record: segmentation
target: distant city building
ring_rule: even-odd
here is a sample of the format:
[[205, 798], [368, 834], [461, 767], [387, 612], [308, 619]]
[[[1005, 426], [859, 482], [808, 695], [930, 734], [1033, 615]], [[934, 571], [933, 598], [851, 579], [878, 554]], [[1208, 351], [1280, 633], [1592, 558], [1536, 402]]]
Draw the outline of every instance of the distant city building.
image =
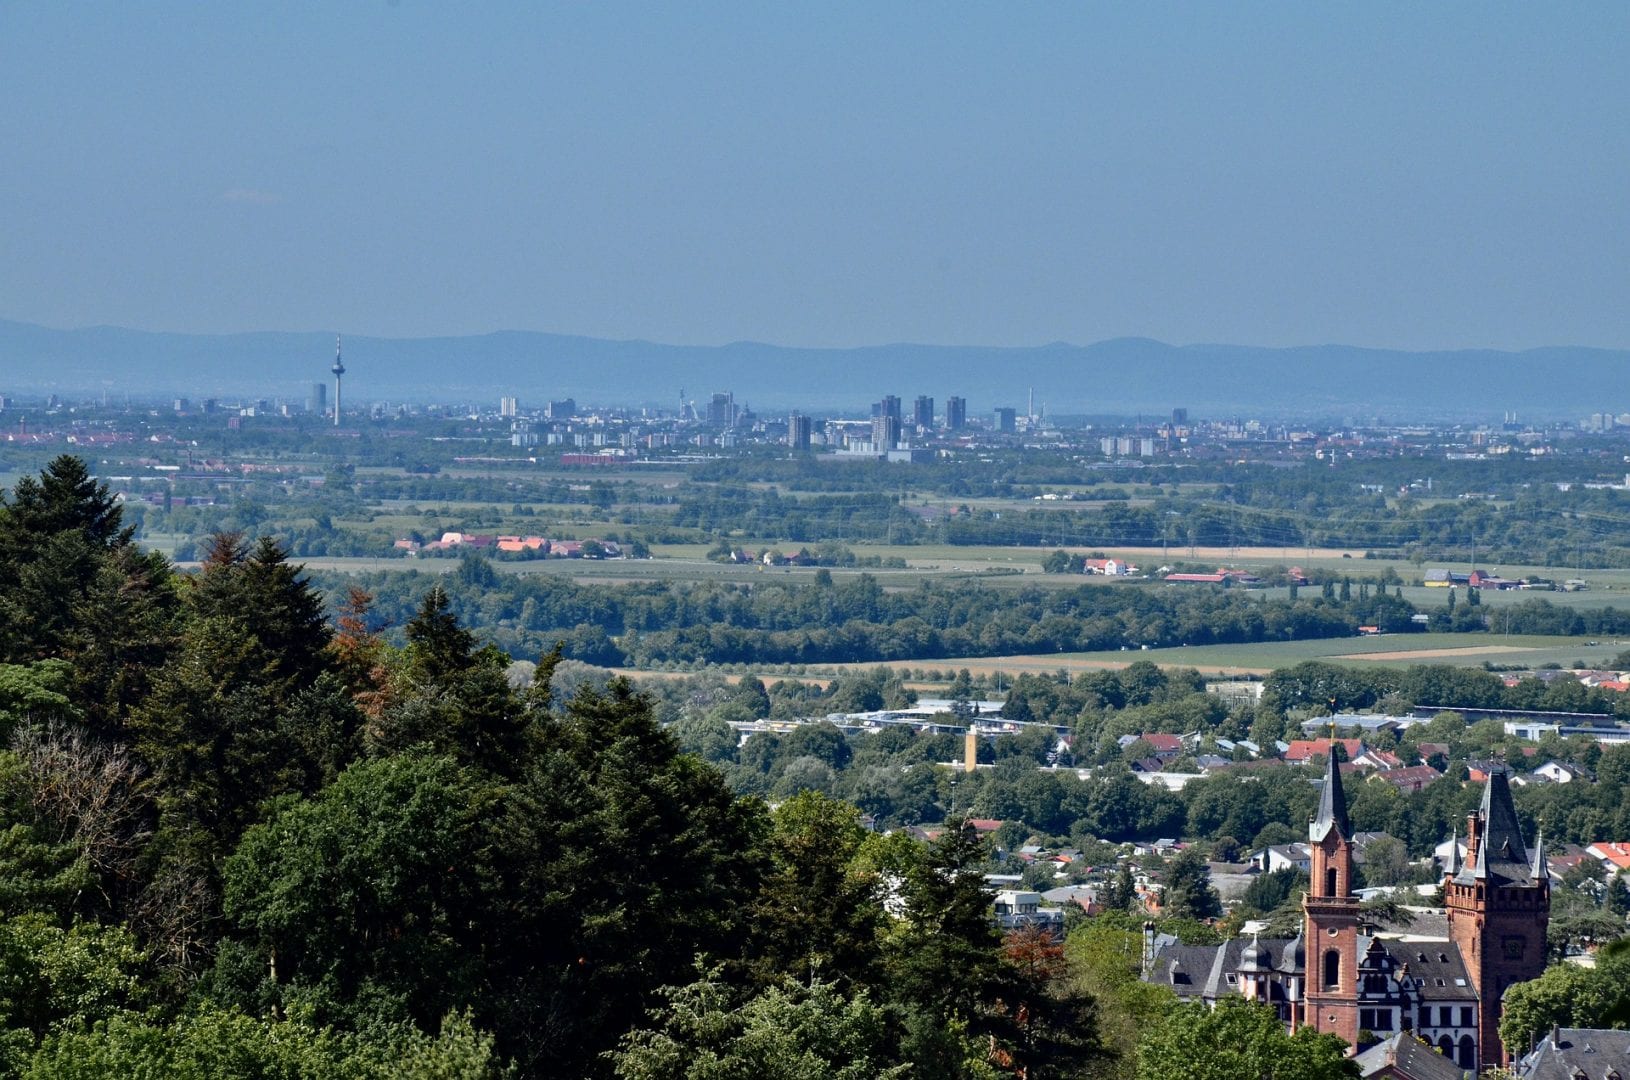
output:
[[[307, 413], [318, 416], [326, 414], [327, 410], [327, 387], [325, 383], [319, 382], [314, 382], [307, 400]], [[207, 408], [210, 403], [205, 403]]]
[[875, 450], [881, 452], [895, 449], [900, 441], [901, 424], [899, 417], [886, 415], [874, 417], [872, 429], [872, 443]]
[[1182, 407], [1177, 407], [1172, 410], [1172, 423], [1175, 425], [1186, 425], [1188, 421], [1188, 413], [1186, 408]]
[[513, 396], [500, 397], [499, 413], [501, 418], [515, 418], [518, 414], [518, 399]]
[[957, 396], [948, 397], [946, 412], [946, 429], [953, 431], [961, 431], [966, 425], [966, 402], [964, 398]]
[[710, 426], [727, 428], [735, 425], [738, 418], [738, 409], [734, 401], [733, 392], [713, 393], [708, 407], [707, 422]]
[[1010, 434], [1016, 432], [1016, 409], [1008, 407], [999, 407], [994, 410], [994, 426], [996, 431]]
[[811, 444], [812, 424], [810, 418], [796, 412], [789, 416], [787, 442], [788, 446], [795, 451], [809, 451]]
[[880, 401], [873, 404], [872, 409], [872, 418], [889, 417], [898, 422], [902, 419], [901, 399], [894, 395], [885, 395]]
[[560, 400], [551, 400], [547, 405], [545, 411], [546, 418], [553, 420], [567, 419], [577, 414], [577, 404], [574, 399], [567, 398]]
[[914, 403], [913, 420], [914, 427], [924, 430], [930, 430], [934, 427], [935, 405], [933, 397], [919, 394]]

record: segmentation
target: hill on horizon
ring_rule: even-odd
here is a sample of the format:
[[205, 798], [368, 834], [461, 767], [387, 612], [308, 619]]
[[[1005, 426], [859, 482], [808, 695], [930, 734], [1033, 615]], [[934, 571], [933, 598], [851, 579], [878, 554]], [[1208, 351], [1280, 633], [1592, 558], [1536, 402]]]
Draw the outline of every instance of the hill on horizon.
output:
[[[1484, 350], [1421, 352], [1328, 345], [1273, 348], [1224, 344], [1171, 345], [1145, 338], [1118, 338], [1081, 346], [1059, 342], [1031, 347], [951, 346], [898, 343], [844, 349], [783, 346], [752, 342], [698, 347], [523, 331], [499, 331], [480, 335], [418, 338], [345, 337], [346, 393], [350, 401], [494, 402], [502, 395], [518, 395], [525, 407], [568, 396], [595, 405], [675, 407], [681, 396], [700, 402], [723, 390], [759, 411], [840, 411], [863, 416], [867, 404], [893, 392], [909, 403], [918, 393], [933, 396], [940, 411], [951, 394], [966, 398], [970, 415], [985, 415], [996, 406], [1025, 407], [1030, 390], [1049, 415], [1161, 414], [1186, 406], [1192, 416], [1379, 417], [1398, 420], [1493, 418], [1512, 410], [1524, 419], [1555, 419], [1630, 408], [1604, 391], [1630, 371], [1630, 351], [1558, 346], [1515, 352]], [[0, 393], [113, 394], [144, 398], [256, 395], [302, 402], [313, 382], [328, 381], [334, 343], [332, 332], [257, 332], [221, 335], [163, 333], [104, 326], [65, 330], [0, 319]]]

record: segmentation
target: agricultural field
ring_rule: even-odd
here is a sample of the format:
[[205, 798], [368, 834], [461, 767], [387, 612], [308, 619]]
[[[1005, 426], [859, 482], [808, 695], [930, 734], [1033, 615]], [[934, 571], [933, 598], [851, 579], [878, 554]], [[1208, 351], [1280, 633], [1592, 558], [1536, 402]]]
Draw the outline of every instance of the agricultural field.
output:
[[967, 668], [974, 674], [1071, 672], [1124, 667], [1135, 661], [1150, 661], [1164, 667], [1195, 668], [1206, 674], [1259, 674], [1311, 660], [1357, 665], [1433, 663], [1480, 667], [1485, 663], [1536, 668], [1551, 663], [1567, 666], [1582, 660], [1587, 666], [1605, 664], [1630, 646], [1630, 641], [1548, 637], [1442, 633], [1397, 635], [1105, 652], [1023, 656], [952, 658], [930, 662], [940, 668]]

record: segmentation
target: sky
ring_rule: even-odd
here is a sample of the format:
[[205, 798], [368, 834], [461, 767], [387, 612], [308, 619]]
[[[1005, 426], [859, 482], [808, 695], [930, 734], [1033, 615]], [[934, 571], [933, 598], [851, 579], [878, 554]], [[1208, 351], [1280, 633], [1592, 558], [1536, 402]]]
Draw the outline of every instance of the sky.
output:
[[1409, 349], [1630, 344], [1630, 4], [948, 3], [429, 4], [420, 0], [199, 4], [0, 0], [0, 317], [64, 327], [110, 324], [168, 331], [333, 330], [389, 336], [437, 336], [521, 329], [694, 344], [750, 340], [818, 347], [893, 342], [1018, 345], [1131, 336], [1275, 346], [1332, 342]]

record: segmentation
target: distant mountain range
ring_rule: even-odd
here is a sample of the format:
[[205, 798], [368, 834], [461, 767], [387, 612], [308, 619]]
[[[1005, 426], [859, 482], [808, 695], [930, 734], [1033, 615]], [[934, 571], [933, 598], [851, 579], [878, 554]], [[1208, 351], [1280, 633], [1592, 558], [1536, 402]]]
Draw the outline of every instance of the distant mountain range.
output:
[[[720, 390], [761, 412], [796, 409], [864, 414], [867, 404], [893, 392], [909, 404], [918, 393], [933, 396], [940, 411], [951, 394], [966, 398], [971, 416], [1000, 405], [1025, 409], [1030, 391], [1050, 416], [1161, 414], [1185, 406], [1195, 418], [1229, 415], [1383, 418], [1405, 421], [1456, 418], [1497, 419], [1510, 410], [1525, 420], [1630, 410], [1630, 351], [1553, 346], [1520, 352], [1477, 350], [1421, 353], [1327, 345], [1277, 349], [1230, 345], [1174, 346], [1147, 339], [1115, 339], [1084, 346], [1060, 343], [1031, 347], [880, 345], [848, 349], [798, 348], [746, 342], [717, 346], [685, 346], [507, 330], [480, 336], [401, 339], [346, 336], [344, 344], [347, 401], [496, 402], [500, 395], [518, 395], [524, 407], [567, 396], [588, 404], [675, 407], [681, 395], [701, 403]], [[269, 332], [221, 335], [158, 333], [111, 327], [63, 330], [0, 319], [0, 393], [129, 396], [136, 399], [263, 396], [303, 402], [313, 381], [329, 381], [333, 333]]]

